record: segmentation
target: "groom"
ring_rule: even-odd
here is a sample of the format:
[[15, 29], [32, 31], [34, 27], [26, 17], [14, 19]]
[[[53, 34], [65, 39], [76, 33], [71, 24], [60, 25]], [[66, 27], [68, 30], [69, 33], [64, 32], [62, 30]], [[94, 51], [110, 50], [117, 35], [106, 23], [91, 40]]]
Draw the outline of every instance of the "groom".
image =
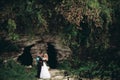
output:
[[40, 78], [41, 68], [43, 64], [43, 60], [42, 59], [43, 53], [38, 53], [36, 58], [37, 64], [37, 73], [36, 77], [39, 78]]

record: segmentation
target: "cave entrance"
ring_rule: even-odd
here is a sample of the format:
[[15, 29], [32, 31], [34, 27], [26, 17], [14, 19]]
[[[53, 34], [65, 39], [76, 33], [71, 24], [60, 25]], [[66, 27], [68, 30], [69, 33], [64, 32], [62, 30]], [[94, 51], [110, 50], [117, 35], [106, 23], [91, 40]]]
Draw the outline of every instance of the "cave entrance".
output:
[[52, 46], [52, 43], [48, 42], [47, 45], [48, 46], [47, 51], [49, 58], [48, 63], [51, 69], [52, 67], [53, 69], [57, 67], [57, 52], [53, 44]]
[[22, 65], [26, 65], [27, 66], [32, 65], [33, 61], [33, 60], [32, 56], [30, 52], [31, 48], [35, 45], [32, 45], [25, 47], [22, 54], [18, 57], [17, 61], [21, 63]]

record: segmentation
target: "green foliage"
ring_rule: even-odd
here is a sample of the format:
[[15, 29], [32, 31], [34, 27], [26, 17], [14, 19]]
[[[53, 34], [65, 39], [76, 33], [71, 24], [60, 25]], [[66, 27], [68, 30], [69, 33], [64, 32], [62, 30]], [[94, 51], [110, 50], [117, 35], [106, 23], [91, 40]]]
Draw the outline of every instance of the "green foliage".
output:
[[88, 6], [92, 8], [98, 8], [99, 9], [100, 8], [100, 4], [99, 4], [98, 0], [88, 0], [87, 3]]
[[61, 69], [70, 70], [70, 68], [71, 64], [67, 61], [69, 60], [66, 60], [64, 61], [58, 65], [58, 68]]
[[19, 37], [15, 32], [16, 28], [16, 24], [14, 20], [10, 19], [8, 19], [8, 23], [7, 27], [8, 31], [8, 37], [13, 40], [15, 40], [19, 39]]
[[37, 15], [38, 19], [39, 23], [40, 23], [44, 26], [46, 27], [47, 25], [47, 23], [45, 19], [41, 17], [43, 17], [44, 16], [40, 14], [42, 13], [40, 12], [37, 13], [38, 17]]
[[78, 41], [77, 43], [78, 29], [77, 31], [76, 25], [70, 24], [68, 25], [66, 26], [68, 27], [64, 27], [64, 29], [63, 33], [65, 34], [62, 35], [58, 35], [62, 38], [62, 42], [63, 44], [69, 46], [73, 51], [76, 47], [77, 49], [80, 45]]
[[2, 67], [0, 69], [0, 73], [1, 71], [0, 75], [0, 79], [3, 80], [22, 80], [20, 79], [25, 80], [35, 80], [35, 76], [34, 76], [36, 72], [35, 73], [36, 70], [34, 68], [29, 70], [30, 69], [27, 70], [24, 66], [20, 66], [22, 65], [16, 63], [16, 62], [12, 60], [8, 60], [8, 62], [4, 63]]
[[[109, 8], [106, 0], [102, 1], [94, 0], [84, 0], [86, 1], [80, 0], [63, 0], [60, 5], [57, 6], [56, 11], [60, 13], [70, 24], [68, 23], [66, 26], [68, 27], [62, 28], [66, 31], [64, 32], [65, 36], [63, 42], [68, 43], [68, 45], [72, 48], [78, 48], [82, 46], [90, 47], [95, 48], [97, 48], [102, 45], [103, 48], [106, 49], [109, 47], [109, 35], [108, 30], [109, 32], [109, 27], [108, 27], [111, 21], [111, 8]], [[71, 25], [72, 25], [73, 28], [71, 28]], [[67, 31], [65, 30], [69, 30], [69, 32]]]
[[14, 20], [10, 19], [8, 19], [8, 32], [14, 32], [14, 31], [16, 28], [16, 24]]
[[115, 64], [111, 62], [107, 65], [103, 65], [105, 64], [104, 61], [102, 65], [100, 62], [96, 61], [82, 61], [78, 59], [75, 57], [72, 59], [72, 62], [68, 60], [69, 61], [64, 61], [64, 62], [60, 64], [60, 69], [64, 69], [68, 71], [69, 75], [77, 75], [79, 77], [90, 78], [90, 76], [93, 78], [97, 78], [95, 77], [100, 78], [101, 78], [101, 75], [103, 79], [107, 78], [105, 77], [110, 78], [115, 74], [114, 78], [115, 76], [119, 78], [120, 76], [119, 75], [120, 73], [119, 72], [120, 68], [118, 64]]
[[[10, 39], [15, 40], [19, 38], [20, 37], [16, 34], [36, 34], [34, 33], [39, 32], [43, 33], [40, 31], [38, 31], [42, 29], [44, 31], [45, 28], [46, 30], [47, 23], [45, 19], [44, 18], [45, 15], [42, 15], [45, 13], [42, 11], [46, 11], [42, 8], [41, 9], [41, 4], [39, 4], [39, 1], [31, 0], [24, 0], [26, 1], [21, 0], [17, 2], [15, 1], [14, 0], [12, 4], [9, 0], [8, 2], [9, 2], [11, 3], [7, 3], [7, 1], [3, 1], [2, 2], [4, 5], [5, 6], [1, 5], [2, 7], [0, 13], [3, 16], [0, 16], [2, 19], [1, 24], [0, 22], [1, 27], [4, 27], [0, 29], [2, 30], [0, 31], [3, 31], [3, 33], [7, 32], [8, 33], [4, 35], [11, 37], [10, 38]], [[7, 24], [7, 26], [5, 25], [3, 24]], [[5, 26], [7, 28], [4, 28]], [[5, 21], [8, 20], [7, 22]]]
[[19, 39], [19, 35], [15, 33], [9, 33], [9, 36], [11, 40], [18, 40]]

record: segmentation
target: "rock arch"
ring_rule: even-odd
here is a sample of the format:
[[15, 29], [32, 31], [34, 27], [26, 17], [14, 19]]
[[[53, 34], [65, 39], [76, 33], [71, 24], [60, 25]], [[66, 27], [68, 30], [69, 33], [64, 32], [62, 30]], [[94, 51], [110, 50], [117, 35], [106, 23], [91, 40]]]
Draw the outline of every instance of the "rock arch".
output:
[[[72, 53], [71, 49], [69, 47], [62, 44], [60, 38], [53, 36], [55, 37], [51, 36], [47, 35], [48, 36], [43, 36], [45, 37], [41, 39], [40, 37], [35, 38], [29, 41], [28, 38], [21, 39], [18, 43], [20, 46], [21, 44], [21, 48], [25, 48], [31, 45], [35, 45], [33, 46], [32, 46], [30, 50], [29, 50], [32, 56], [33, 60], [33, 65], [36, 64], [35, 61], [35, 56], [36, 58], [35, 54], [41, 50], [47, 53], [48, 53], [49, 57], [49, 59], [48, 63], [51, 68], [55, 68], [58, 66], [56, 65], [62, 62], [62, 61], [68, 58], [69, 58], [69, 57]], [[21, 53], [23, 53], [22, 50]]]

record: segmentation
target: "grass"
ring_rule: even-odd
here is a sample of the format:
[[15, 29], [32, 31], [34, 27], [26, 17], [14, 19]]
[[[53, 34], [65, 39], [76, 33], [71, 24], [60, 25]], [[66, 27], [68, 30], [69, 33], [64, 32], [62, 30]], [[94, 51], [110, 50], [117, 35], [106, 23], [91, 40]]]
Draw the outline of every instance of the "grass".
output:
[[1, 67], [0, 65], [0, 80], [38, 80], [35, 78], [36, 72], [36, 68], [34, 67], [30, 69], [26, 68], [26, 67], [16, 63], [15, 61], [11, 60], [7, 61], [9, 62], [4, 63], [3, 62]]

